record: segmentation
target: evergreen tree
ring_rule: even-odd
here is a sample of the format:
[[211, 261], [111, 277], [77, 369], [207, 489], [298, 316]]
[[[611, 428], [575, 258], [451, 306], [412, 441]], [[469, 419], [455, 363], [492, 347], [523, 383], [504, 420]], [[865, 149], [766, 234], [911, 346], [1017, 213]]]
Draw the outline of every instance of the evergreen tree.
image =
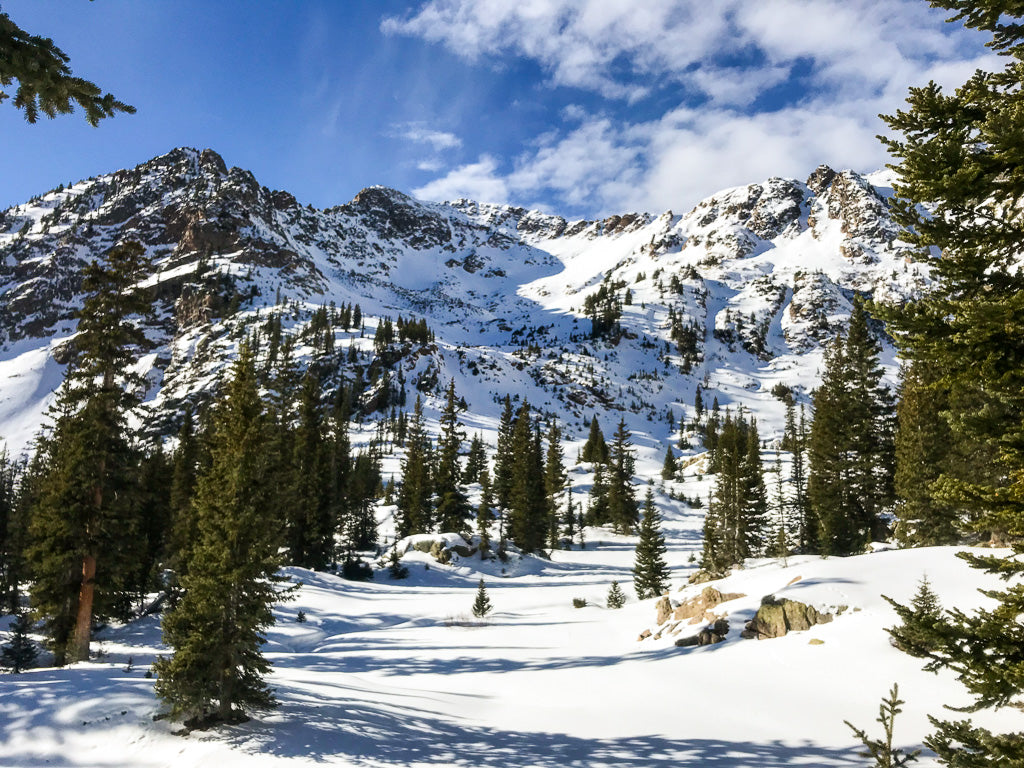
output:
[[515, 416], [510, 397], [506, 394], [503, 400], [503, 405], [499, 423], [495, 456], [494, 485], [495, 503], [500, 510], [508, 510], [511, 498], [513, 469], [516, 463], [516, 457], [513, 453], [513, 436], [515, 424]]
[[559, 525], [560, 519], [558, 505], [558, 500], [564, 489], [566, 474], [563, 462], [563, 454], [561, 446], [561, 431], [553, 418], [550, 422], [547, 437], [547, 450], [545, 458], [544, 475], [545, 496], [549, 530], [548, 539], [549, 548], [554, 549], [558, 547], [559, 539]]
[[482, 472], [486, 469], [487, 465], [486, 446], [481, 436], [478, 432], [471, 440], [470, 446], [467, 456], [466, 465], [463, 474], [463, 483], [470, 484], [480, 482]]
[[171, 519], [169, 564], [179, 584], [186, 571], [192, 546], [199, 536], [192, 502], [200, 460], [200, 443], [195, 432], [192, 408], [187, 406], [177, 436], [177, 444], [172, 461], [172, 473], [169, 503]]
[[604, 464], [599, 463], [594, 466], [593, 482], [589, 494], [589, 503], [586, 520], [588, 524], [595, 526], [603, 525], [609, 522], [608, 501], [608, 484], [606, 478], [606, 469]]
[[171, 714], [191, 725], [238, 721], [246, 709], [273, 707], [272, 693], [262, 678], [271, 666], [261, 653], [265, 630], [273, 623], [272, 604], [282, 598], [277, 589], [281, 530], [270, 506], [275, 497], [270, 466], [273, 460], [266, 450], [269, 429], [268, 418], [259, 396], [252, 351], [243, 346], [224, 397], [214, 408], [209, 439], [210, 464], [198, 478], [195, 500], [199, 536], [183, 579], [184, 595], [163, 618], [164, 642], [175, 650], [173, 656], [156, 661], [156, 693], [170, 706]]
[[398, 537], [428, 532], [431, 525], [431, 500], [432, 490], [430, 477], [429, 454], [430, 450], [429, 439], [424, 429], [422, 403], [419, 397], [417, 397], [406, 443], [406, 455], [402, 465], [402, 482], [397, 501], [399, 514]]
[[904, 546], [929, 546], [955, 544], [960, 539], [957, 508], [949, 501], [940, 497], [934, 490], [935, 483], [943, 473], [951, 470], [952, 438], [948, 424], [942, 414], [947, 407], [945, 393], [934, 384], [935, 374], [927, 372], [922, 363], [911, 363], [902, 368], [897, 415], [898, 424], [895, 442], [895, 472], [894, 483], [897, 499], [897, 537]]
[[609, 456], [609, 451], [602, 432], [598, 423], [597, 417], [595, 414], [591, 420], [588, 438], [581, 452], [580, 459], [585, 462], [598, 463], [607, 463]]
[[409, 571], [407, 567], [402, 563], [397, 544], [392, 548], [389, 560], [389, 575], [392, 580], [400, 580], [408, 577]]
[[671, 446], [667, 446], [666, 450], [661, 475], [662, 479], [666, 481], [670, 481], [674, 479], [678, 469], [678, 463], [675, 457]]
[[635, 469], [635, 461], [631, 447], [631, 435], [625, 424], [624, 420], [620, 420], [609, 450], [607, 503], [608, 507], [608, 517], [618, 532], [627, 533], [635, 530], [638, 520], [638, 507], [634, 494], [632, 480]]
[[0, 449], [0, 612], [8, 611], [14, 613], [19, 603], [19, 583], [24, 574], [23, 562], [27, 530], [27, 522], [21, 514], [18, 496], [19, 472], [18, 464], [11, 460], [5, 449]]
[[[72, 113], [76, 105], [84, 110], [86, 121], [95, 128], [101, 119], [112, 117], [119, 112], [134, 114], [135, 108], [118, 100], [110, 93], [102, 94], [100, 88], [90, 81], [74, 76], [68, 64], [70, 59], [51, 39], [30, 34], [16, 25], [6, 13], [0, 13], [0, 86], [11, 86], [16, 80], [18, 84], [12, 104], [23, 113], [28, 123], [35, 123], [42, 114], [49, 118]], [[0, 90], [0, 102], [10, 98], [10, 94]]]
[[932, 589], [927, 577], [923, 577], [920, 582], [908, 608], [899, 604], [887, 597], [883, 596], [893, 606], [901, 620], [901, 625], [887, 630], [893, 639], [893, 644], [910, 655], [920, 657], [928, 657], [941, 645], [942, 637], [943, 611], [937, 595]]
[[576, 534], [577, 526], [577, 519], [573, 501], [572, 480], [567, 476], [565, 485], [566, 507], [563, 522], [563, 527], [567, 541], [565, 547], [570, 549]]
[[822, 553], [843, 555], [858, 552], [874, 537], [885, 537], [880, 515], [892, 502], [893, 446], [893, 407], [888, 391], [881, 382], [882, 371], [878, 361], [879, 346], [868, 329], [866, 313], [860, 303], [856, 301], [846, 337], [840, 337], [827, 348], [821, 386], [813, 393], [814, 411], [808, 446], [810, 469], [808, 481], [808, 500], [818, 522], [818, 543]]
[[112, 616], [129, 589], [130, 575], [137, 570], [140, 556], [138, 454], [126, 413], [139, 402], [144, 383], [140, 375], [129, 372], [135, 356], [146, 344], [144, 334], [132, 318], [146, 317], [150, 310], [148, 294], [135, 287], [148, 266], [143, 246], [131, 241], [110, 250], [101, 263], [93, 262], [85, 268], [83, 285], [86, 295], [79, 311], [74, 360], [70, 364], [52, 411], [53, 433], [46, 443], [45, 469], [39, 481], [31, 525], [29, 555], [35, 577], [32, 590], [33, 608], [44, 618], [58, 664], [88, 659], [94, 617]]
[[481, 619], [485, 617], [492, 609], [492, 605], [488, 596], [483, 579], [481, 578], [478, 584], [478, 588], [472, 610], [474, 617]]
[[610, 587], [606, 600], [607, 607], [610, 609], [620, 609], [625, 605], [626, 597], [617, 581], [613, 581]]
[[490, 550], [490, 524], [493, 518], [492, 509], [493, 504], [491, 490], [490, 475], [485, 465], [480, 474], [481, 498], [477, 511], [477, 530], [479, 537], [479, 547], [482, 557], [486, 558]]
[[312, 569], [324, 569], [330, 561], [334, 545], [334, 527], [330, 501], [329, 457], [325, 434], [324, 413], [319, 401], [320, 386], [317, 374], [311, 367], [303, 376], [298, 398], [298, 421], [291, 441], [292, 488], [289, 495], [293, 505], [286, 513], [286, 540], [291, 564]]
[[879, 716], [876, 721], [883, 726], [884, 737], [880, 739], [871, 738], [863, 730], [856, 727], [847, 721], [844, 721], [866, 748], [865, 752], [860, 753], [862, 757], [872, 758], [874, 768], [901, 768], [916, 760], [921, 750], [905, 753], [902, 749], [893, 747], [894, 724], [896, 716], [902, 711], [901, 707], [905, 702], [898, 698], [898, 686], [894, 683], [888, 698], [883, 699], [879, 709]]
[[717, 449], [717, 474], [714, 491], [705, 520], [702, 568], [714, 573], [720, 573], [762, 550], [766, 522], [767, 502], [759, 450], [759, 440], [756, 423], [747, 421], [741, 413], [735, 418], [727, 412], [722, 427]]
[[669, 571], [664, 556], [667, 551], [664, 536], [661, 530], [661, 517], [653, 501], [653, 493], [649, 488], [645, 500], [643, 519], [641, 523], [639, 541], [636, 548], [633, 572], [635, 591], [641, 600], [662, 594], [669, 586]]
[[461, 532], [465, 530], [470, 509], [465, 493], [461, 486], [462, 473], [458, 459], [461, 448], [463, 437], [458, 421], [458, 408], [455, 391], [454, 378], [447, 388], [445, 405], [440, 418], [440, 433], [438, 445], [438, 458], [435, 482], [435, 491], [438, 498], [436, 516], [442, 532]]
[[534, 430], [530, 406], [524, 401], [517, 415], [513, 433], [512, 454], [519, 458], [513, 469], [513, 479], [509, 510], [509, 534], [523, 552], [536, 552], [542, 548], [548, 535], [548, 522], [547, 507], [544, 491], [544, 471], [539, 427]]
[[808, 439], [804, 405], [800, 405], [798, 421], [794, 405], [790, 402], [787, 407], [782, 449], [792, 453], [792, 473], [791, 480], [793, 491], [791, 507], [798, 548], [802, 552], [808, 552], [816, 549], [817, 524], [810, 511], [807, 496], [806, 449]]
[[[919, 246], [924, 259], [932, 248], [941, 258], [929, 258], [935, 285], [919, 299], [883, 312], [904, 358], [922, 364], [936, 376], [935, 385], [948, 397], [945, 413], [953, 442], [967, 452], [963, 471], [943, 472], [934, 487], [944, 500], [963, 507], [977, 532], [1018, 542], [1024, 533], [1024, 317], [1024, 279], [1018, 266], [1024, 225], [1016, 209], [1024, 191], [1018, 122], [1024, 97], [1024, 13], [1017, 4], [976, 0], [934, 0], [933, 5], [952, 11], [952, 21], [992, 35], [989, 45], [1008, 62], [1000, 72], [978, 72], [954, 93], [945, 93], [934, 83], [910, 90], [907, 109], [885, 119], [898, 136], [885, 141], [896, 161], [895, 208], [906, 231], [900, 236]], [[986, 593], [998, 603], [994, 609], [969, 615], [954, 610], [942, 624], [931, 665], [951, 668], [976, 700], [971, 710], [1017, 704], [1024, 690], [1024, 631], [1018, 619], [1024, 611], [1024, 588], [1018, 582], [1006, 589]], [[944, 764], [961, 768], [1024, 764], [1024, 741], [1020, 733], [996, 734], [967, 721], [933, 721], [936, 731], [926, 742]], [[1024, 572], [1018, 556], [1024, 551], [1017, 542], [1012, 557], [960, 555], [973, 566], [1009, 579]]]
[[32, 629], [32, 622], [29, 614], [24, 611], [18, 611], [16, 616], [10, 627], [10, 637], [8, 642], [0, 648], [0, 666], [10, 669], [12, 673], [17, 674], [34, 666], [36, 662], [38, 654], [37, 648], [29, 636]]

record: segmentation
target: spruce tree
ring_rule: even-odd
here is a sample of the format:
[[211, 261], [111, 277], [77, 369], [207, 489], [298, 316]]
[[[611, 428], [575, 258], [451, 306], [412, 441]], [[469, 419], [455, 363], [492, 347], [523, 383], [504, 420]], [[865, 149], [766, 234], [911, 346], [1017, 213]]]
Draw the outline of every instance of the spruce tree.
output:
[[678, 463], [675, 457], [671, 446], [667, 446], [661, 472], [661, 478], [666, 481], [673, 481], [678, 470]]
[[[1008, 579], [1024, 574], [1019, 542], [1024, 533], [1024, 307], [1024, 280], [1018, 267], [1024, 227], [1016, 209], [1024, 192], [1019, 121], [1024, 95], [1024, 13], [1017, 4], [976, 0], [933, 0], [932, 5], [952, 11], [951, 20], [991, 35], [989, 46], [1004, 58], [1006, 65], [1000, 72], [978, 72], [956, 92], [947, 93], [934, 83], [910, 90], [907, 107], [885, 120], [897, 136], [884, 141], [897, 162], [894, 207], [906, 231], [900, 236], [920, 247], [922, 258], [928, 258], [935, 282], [931, 290], [902, 307], [887, 308], [884, 314], [904, 358], [921, 364], [936, 374], [935, 385], [949, 398], [944, 412], [955, 444], [969, 449], [976, 458], [958, 471], [943, 471], [935, 485], [942, 498], [965, 509], [976, 532], [1015, 542], [1013, 557], [960, 555], [973, 566]], [[1024, 693], [1024, 633], [1019, 618], [1024, 611], [1024, 588], [1018, 582], [1005, 589], [986, 593], [998, 603], [994, 609], [968, 615], [954, 610], [942, 624], [931, 665], [951, 668], [975, 699], [970, 711], [1017, 704]], [[944, 764], [961, 768], [1024, 764], [1024, 740], [1019, 733], [995, 734], [968, 721], [933, 721], [936, 732], [925, 741]]]
[[458, 405], [455, 392], [454, 378], [447, 387], [445, 403], [440, 419], [440, 434], [438, 444], [438, 457], [436, 477], [434, 485], [437, 498], [436, 518], [442, 532], [463, 532], [466, 528], [466, 522], [470, 509], [465, 493], [461, 486], [462, 472], [459, 463], [459, 458], [463, 437], [458, 420]]
[[427, 532], [430, 528], [432, 520], [430, 461], [429, 457], [430, 451], [429, 438], [424, 430], [422, 404], [421, 399], [417, 396], [406, 442], [406, 456], [402, 463], [402, 484], [398, 495], [397, 504], [399, 513], [398, 536], [403, 537]]
[[598, 463], [604, 463], [608, 461], [609, 455], [609, 450], [595, 414], [592, 418], [589, 430], [588, 438], [581, 452], [580, 459], [585, 462]]
[[19, 474], [23, 483], [25, 479], [18, 463], [10, 459], [6, 449], [0, 449], [0, 612], [14, 612], [19, 604], [19, 585], [24, 573], [23, 565], [27, 534], [27, 521], [21, 512], [22, 508], [19, 502]]
[[325, 418], [319, 399], [320, 388], [318, 374], [311, 368], [304, 374], [298, 396], [297, 421], [293, 436], [289, 441], [292, 453], [290, 457], [292, 487], [289, 494], [291, 505], [285, 512], [286, 524], [286, 543], [291, 563], [308, 569], [324, 569], [330, 561], [334, 546], [334, 527], [329, 494], [330, 485], [328, 448], [325, 433]]
[[483, 618], [493, 609], [488, 595], [482, 577], [479, 581], [475, 599], [472, 608], [473, 616], [479, 619]]
[[608, 519], [620, 533], [628, 533], [635, 530], [638, 520], [638, 506], [634, 495], [632, 479], [635, 469], [635, 460], [631, 447], [631, 435], [625, 424], [624, 420], [620, 420], [609, 449], [607, 484]]
[[606, 600], [607, 607], [610, 609], [620, 609], [625, 605], [626, 597], [617, 581], [613, 581], [610, 587]]
[[546, 508], [549, 532], [548, 537], [548, 547], [554, 549], [558, 547], [560, 518], [558, 501], [564, 489], [566, 478], [561, 445], [561, 431], [553, 418], [550, 422], [546, 439], [547, 443], [544, 471], [544, 481]]
[[192, 546], [197, 538], [197, 527], [192, 502], [200, 460], [200, 441], [196, 435], [191, 406], [185, 408], [182, 424], [177, 434], [177, 444], [172, 460], [172, 474], [169, 500], [171, 519], [169, 564], [178, 583], [186, 572]]
[[887, 630], [893, 639], [893, 644], [910, 655], [920, 657], [929, 657], [942, 643], [943, 610], [938, 597], [925, 575], [920, 582], [909, 607], [902, 606], [889, 598], [883, 596], [894, 608], [901, 620], [901, 625]]
[[893, 747], [895, 717], [901, 713], [904, 702], [898, 698], [898, 685], [894, 684], [887, 698], [883, 699], [879, 709], [879, 716], [876, 721], [882, 725], [884, 735], [881, 739], [869, 737], [866, 732], [847, 721], [843, 721], [854, 733], [866, 749], [860, 756], [872, 759], [874, 768], [901, 768], [916, 760], [921, 750], [906, 753], [900, 748]]
[[464, 470], [462, 479], [464, 483], [469, 484], [480, 482], [481, 474], [487, 466], [486, 446], [481, 436], [478, 432], [473, 437], [470, 443], [470, 447], [467, 454], [466, 465]]
[[491, 489], [490, 474], [485, 466], [480, 472], [481, 497], [477, 512], [477, 530], [479, 538], [479, 549], [482, 557], [486, 559], [490, 550], [490, 524], [493, 519], [492, 507], [493, 503]]
[[645, 500], [643, 517], [640, 527], [639, 539], [635, 553], [635, 562], [633, 570], [635, 592], [641, 600], [660, 595], [669, 588], [669, 570], [664, 558], [667, 551], [664, 536], [661, 530], [661, 517], [653, 501], [653, 492], [648, 488]]
[[10, 669], [12, 673], [17, 674], [34, 666], [38, 656], [38, 651], [34, 643], [29, 636], [32, 629], [32, 620], [27, 611], [18, 611], [15, 618], [10, 627], [10, 637], [7, 643], [0, 647], [0, 666]]
[[936, 375], [926, 370], [923, 363], [910, 363], [902, 368], [897, 413], [898, 424], [895, 442], [896, 464], [894, 482], [897, 499], [896, 513], [898, 520], [896, 531], [897, 539], [905, 546], [929, 546], [955, 544], [960, 540], [958, 513], [956, 506], [935, 492], [935, 483], [943, 473], [951, 471], [952, 440], [949, 425], [941, 413], [947, 408], [945, 393], [935, 385]]
[[266, 450], [270, 427], [258, 390], [252, 350], [243, 346], [222, 400], [213, 409], [209, 440], [210, 464], [198, 478], [195, 500], [199, 536], [183, 579], [184, 595], [163, 618], [163, 641], [174, 650], [173, 657], [159, 659], [153, 667], [157, 675], [156, 692], [170, 707], [171, 715], [191, 726], [244, 719], [244, 711], [274, 706], [273, 696], [263, 678], [271, 666], [261, 652], [266, 628], [273, 624], [272, 605], [282, 597], [277, 590], [281, 528], [271, 506], [275, 498], [271, 468], [273, 458]]
[[544, 491], [544, 471], [539, 426], [535, 431], [529, 403], [524, 402], [517, 415], [513, 434], [512, 453], [519, 458], [514, 468], [509, 510], [509, 535], [523, 552], [537, 552], [543, 547], [548, 535], [548, 512]]
[[510, 397], [506, 394], [503, 400], [502, 411], [499, 422], [494, 470], [493, 487], [497, 507], [503, 511], [508, 509], [512, 490], [512, 477], [517, 458], [513, 453], [513, 435], [515, 424], [515, 413], [512, 406]]
[[101, 261], [86, 266], [82, 285], [86, 295], [79, 311], [74, 360], [70, 364], [52, 410], [53, 430], [45, 445], [45, 469], [38, 482], [30, 532], [32, 541], [28, 552], [34, 576], [32, 599], [35, 612], [44, 618], [58, 664], [88, 659], [94, 618], [116, 615], [142, 555], [138, 533], [140, 504], [138, 467], [139, 455], [126, 415], [140, 401], [144, 383], [140, 375], [130, 372], [135, 357], [147, 344], [138, 322], [150, 313], [149, 293], [136, 287], [148, 268], [144, 247], [134, 241], [112, 248]]

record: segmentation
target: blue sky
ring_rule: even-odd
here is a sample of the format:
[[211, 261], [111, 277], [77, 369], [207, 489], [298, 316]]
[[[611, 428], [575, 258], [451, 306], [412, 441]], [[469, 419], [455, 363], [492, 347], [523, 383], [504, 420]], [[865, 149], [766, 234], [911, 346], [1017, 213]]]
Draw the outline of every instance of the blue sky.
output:
[[51, 37], [71, 56], [72, 70], [139, 109], [90, 128], [78, 113], [29, 126], [9, 103], [0, 106], [4, 159], [0, 182], [0, 208], [17, 203], [59, 184], [141, 163], [176, 146], [212, 147], [230, 164], [251, 170], [261, 183], [319, 207], [344, 203], [364, 186], [383, 183], [428, 199], [472, 198], [537, 207], [569, 216], [594, 216], [634, 210], [682, 212], [717, 189], [779, 175], [803, 178], [820, 163], [869, 172], [887, 160], [874, 135], [884, 130], [876, 115], [899, 108], [911, 83], [961, 84], [975, 68], [999, 66], [978, 36], [945, 23], [924, 0], [218, 0], [147, 1], [133, 0], [0, 0], [0, 8], [28, 32]]

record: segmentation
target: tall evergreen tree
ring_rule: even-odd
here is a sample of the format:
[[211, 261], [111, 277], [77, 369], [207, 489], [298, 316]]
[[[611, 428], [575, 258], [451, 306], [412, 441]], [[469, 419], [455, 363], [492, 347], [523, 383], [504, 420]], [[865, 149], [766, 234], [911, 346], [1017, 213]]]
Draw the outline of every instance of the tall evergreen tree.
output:
[[182, 423], [177, 434], [177, 443], [172, 460], [170, 496], [169, 501], [171, 520], [169, 551], [169, 564], [178, 583], [186, 571], [192, 547], [198, 536], [197, 526], [192, 502], [200, 461], [200, 441], [196, 435], [192, 407], [186, 407]]
[[661, 472], [662, 479], [666, 481], [670, 481], [674, 479], [678, 469], [678, 463], [674, 455], [671, 445], [666, 447], [665, 455]]
[[461, 532], [466, 530], [470, 509], [466, 494], [461, 486], [462, 472], [459, 462], [459, 455], [464, 437], [458, 421], [458, 404], [455, 391], [454, 378], [447, 387], [445, 404], [440, 419], [440, 433], [437, 453], [438, 457], [436, 476], [434, 485], [437, 496], [436, 516], [442, 532]]
[[46, 468], [39, 482], [31, 527], [32, 542], [29, 551], [34, 577], [32, 593], [34, 610], [45, 619], [57, 662], [88, 660], [94, 618], [112, 615], [129, 587], [130, 574], [137, 569], [140, 552], [138, 533], [140, 500], [137, 467], [139, 455], [126, 415], [140, 400], [142, 377], [130, 371], [134, 357], [146, 344], [144, 334], [133, 318], [145, 317], [150, 312], [149, 294], [135, 286], [148, 267], [144, 248], [134, 241], [112, 248], [101, 261], [86, 266], [83, 285], [86, 294], [79, 312], [74, 361], [70, 364], [51, 414], [54, 429], [46, 447]]
[[636, 549], [633, 573], [635, 590], [641, 600], [662, 594], [669, 587], [669, 570], [664, 558], [667, 551], [664, 536], [661, 530], [661, 518], [653, 500], [653, 493], [649, 488], [645, 497], [644, 512], [640, 528], [640, 537]]
[[209, 440], [210, 464], [198, 478], [195, 500], [199, 536], [183, 579], [184, 595], [163, 619], [164, 641], [175, 650], [173, 656], [156, 661], [156, 693], [170, 706], [171, 714], [193, 725], [240, 720], [246, 709], [273, 707], [273, 695], [263, 679], [270, 667], [261, 650], [267, 628], [273, 623], [272, 604], [281, 597], [277, 589], [281, 530], [271, 505], [275, 498], [271, 468], [273, 458], [266, 450], [270, 428], [258, 390], [253, 354], [247, 346], [242, 348], [224, 397], [214, 409]]
[[15, 612], [18, 606], [18, 589], [20, 580], [23, 575], [22, 561], [24, 556], [26, 526], [20, 514], [17, 495], [18, 479], [18, 465], [9, 456], [5, 449], [0, 449], [0, 612]]
[[523, 552], [536, 552], [542, 548], [548, 535], [547, 507], [544, 492], [544, 470], [539, 427], [535, 432], [530, 406], [525, 400], [517, 414], [513, 433], [512, 454], [519, 458], [513, 469], [513, 479], [509, 510], [509, 534]]
[[821, 386], [813, 394], [814, 412], [808, 443], [809, 465], [808, 500], [818, 522], [818, 543], [822, 554], [850, 554], [860, 551], [872, 538], [885, 536], [880, 514], [890, 506], [893, 498], [893, 404], [887, 388], [881, 383], [882, 371], [878, 361], [879, 346], [868, 328], [867, 317], [860, 302], [856, 302], [847, 334], [838, 338], [827, 350]]
[[951, 470], [952, 447], [953, 442], [948, 423], [942, 414], [947, 406], [945, 393], [933, 383], [936, 376], [925, 369], [923, 363], [911, 363], [902, 368], [897, 415], [898, 424], [895, 443], [896, 462], [894, 484], [898, 501], [896, 535], [901, 543], [908, 546], [929, 546], [954, 544], [960, 539], [958, 510], [950, 501], [942, 498], [934, 490], [935, 483], [943, 473]]
[[515, 413], [512, 406], [510, 397], [506, 394], [503, 400], [502, 411], [499, 422], [494, 469], [494, 486], [495, 502], [500, 510], [507, 510], [511, 499], [513, 469], [516, 463], [516, 458], [513, 453], [512, 443], [515, 424]]
[[292, 438], [288, 440], [293, 454], [288, 459], [293, 469], [291, 473], [290, 508], [285, 511], [286, 527], [286, 543], [291, 564], [312, 569], [324, 569], [330, 561], [334, 545], [334, 527], [330, 504], [329, 456], [326, 441], [323, 410], [319, 401], [320, 389], [319, 378], [311, 367], [303, 376], [298, 396], [298, 421]]
[[589, 430], [588, 438], [581, 452], [580, 457], [582, 461], [596, 463], [604, 463], [608, 461], [609, 455], [609, 450], [595, 414], [592, 418]]
[[552, 419], [549, 424], [548, 432], [546, 438], [547, 446], [544, 469], [544, 481], [546, 508], [548, 518], [549, 538], [548, 544], [551, 549], [557, 548], [559, 539], [559, 523], [561, 522], [559, 512], [559, 497], [563, 494], [566, 477], [561, 444], [561, 431], [556, 421]]
[[406, 442], [406, 455], [402, 465], [402, 482], [397, 501], [399, 514], [398, 535], [402, 537], [426, 532], [431, 528], [432, 509], [431, 500], [432, 490], [429, 459], [430, 450], [429, 439], [424, 429], [422, 404], [421, 399], [417, 396]]
[[636, 527], [638, 520], [638, 507], [634, 493], [632, 480], [635, 469], [635, 461], [632, 450], [631, 435], [625, 424], [621, 418], [609, 449], [608, 472], [607, 484], [608, 517], [618, 531], [622, 533], [632, 532]]
[[[907, 239], [920, 247], [923, 259], [932, 251], [942, 255], [929, 260], [935, 282], [931, 290], [918, 299], [884, 313], [904, 357], [936, 374], [935, 384], [948, 398], [945, 412], [953, 441], [966, 452], [966, 472], [943, 472], [934, 486], [942, 498], [966, 510], [977, 532], [1014, 543], [1013, 557], [962, 555], [971, 565], [1008, 579], [1023, 574], [1021, 538], [1024, 534], [1024, 339], [1024, 280], [1019, 265], [1024, 223], [1017, 211], [1024, 189], [1019, 117], [1024, 99], [1024, 11], [1017, 3], [975, 0], [933, 0], [932, 5], [952, 11], [952, 21], [991, 35], [989, 46], [1005, 58], [1006, 66], [998, 72], [978, 72], [952, 94], [933, 83], [910, 90], [907, 108], [885, 119], [897, 136], [885, 141], [896, 161], [895, 206]], [[1019, 620], [1024, 611], [1024, 590], [1019, 581], [1006, 589], [987, 593], [997, 602], [996, 608], [969, 615], [954, 610], [942, 629], [932, 665], [951, 668], [975, 699], [973, 710], [1017, 704], [1024, 693], [1024, 631]], [[936, 731], [926, 742], [944, 764], [961, 768], [1024, 764], [1024, 740], [1020, 733], [995, 734], [968, 721], [934, 721]]]
[[481, 482], [481, 476], [487, 465], [486, 447], [481, 435], [478, 433], [473, 436], [467, 455], [466, 464], [463, 474], [463, 482], [469, 484]]

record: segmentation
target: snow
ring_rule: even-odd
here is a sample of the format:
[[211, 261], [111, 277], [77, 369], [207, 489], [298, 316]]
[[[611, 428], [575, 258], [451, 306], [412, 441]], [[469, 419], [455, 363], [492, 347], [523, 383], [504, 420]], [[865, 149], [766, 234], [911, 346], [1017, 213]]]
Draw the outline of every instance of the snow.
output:
[[[348, 582], [329, 574], [289, 568], [287, 574], [301, 585], [294, 600], [278, 606], [265, 650], [275, 669], [270, 677], [281, 706], [244, 724], [178, 736], [179, 726], [152, 717], [161, 710], [144, 671], [162, 649], [155, 616], [101, 632], [99, 661], [0, 677], [0, 764], [7, 766], [361, 766], [637, 766], [711, 764], [732, 768], [763, 766], [847, 766], [860, 764], [845, 718], [874, 733], [878, 701], [896, 681], [907, 704], [897, 723], [897, 742], [913, 747], [929, 732], [926, 714], [941, 714], [941, 704], [963, 705], [967, 697], [949, 674], [924, 674], [920, 662], [890, 647], [884, 627], [894, 624], [895, 616], [880, 594], [907, 602], [925, 573], [948, 608], [990, 605], [976, 590], [993, 582], [969, 568], [948, 548], [884, 551], [849, 558], [755, 561], [714, 587], [748, 596], [721, 606], [729, 611], [733, 631], [722, 645], [677, 649], [669, 639], [637, 641], [640, 632], [654, 623], [654, 599], [637, 602], [629, 584], [634, 539], [588, 528], [588, 549], [554, 553], [550, 561], [529, 556], [503, 576], [501, 563], [470, 557], [444, 567], [419, 551], [406, 555], [410, 579], [393, 582], [382, 569], [373, 582]], [[739, 631], [764, 594], [789, 597], [823, 608], [849, 606], [834, 622], [772, 640], [740, 640]], [[673, 599], [683, 599], [705, 586], [681, 588], [694, 542], [679, 530], [680, 517], [669, 510], [670, 561], [674, 569]], [[484, 578], [495, 611], [483, 622], [468, 618], [478, 579]], [[612, 579], [622, 584], [629, 601], [619, 612], [603, 606]], [[976, 716], [994, 728], [1013, 728], [1009, 714]], [[573, 598], [585, 598], [588, 607], [572, 608]]]

